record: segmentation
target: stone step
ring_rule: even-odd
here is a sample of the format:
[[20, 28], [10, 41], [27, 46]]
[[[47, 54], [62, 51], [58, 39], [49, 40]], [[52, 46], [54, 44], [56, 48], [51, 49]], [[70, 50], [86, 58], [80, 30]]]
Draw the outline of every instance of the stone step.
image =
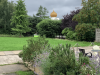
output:
[[7, 73], [19, 71], [24, 71], [31, 70], [29, 69], [22, 64], [10, 64], [12, 65], [8, 65], [0, 66], [0, 74], [5, 73]]
[[0, 51], [0, 56], [11, 55], [17, 55], [23, 50], [19, 50], [15, 51]]

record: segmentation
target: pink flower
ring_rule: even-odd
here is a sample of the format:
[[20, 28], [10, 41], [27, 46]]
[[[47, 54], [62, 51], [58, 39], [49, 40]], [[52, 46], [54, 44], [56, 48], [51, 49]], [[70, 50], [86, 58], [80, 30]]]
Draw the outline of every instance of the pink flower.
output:
[[88, 73], [87, 75], [89, 75]]
[[85, 66], [85, 63], [84, 64]]

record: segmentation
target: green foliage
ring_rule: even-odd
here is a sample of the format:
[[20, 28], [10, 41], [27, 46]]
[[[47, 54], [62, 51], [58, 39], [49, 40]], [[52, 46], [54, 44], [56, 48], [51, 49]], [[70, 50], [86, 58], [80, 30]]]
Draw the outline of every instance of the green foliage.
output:
[[11, 25], [14, 23], [16, 24], [16, 27], [12, 28], [11, 27], [12, 31], [17, 31], [15, 32], [20, 33], [20, 36], [23, 32], [24, 33], [31, 31], [32, 30], [28, 27], [29, 23], [27, 19], [25, 19], [29, 16], [27, 16], [27, 12], [25, 6], [24, 2], [23, 4], [24, 1], [20, 0], [16, 2], [18, 2], [18, 5], [17, 3], [15, 7], [16, 11], [12, 13], [14, 13], [14, 16], [12, 16], [11, 22], [12, 20]]
[[47, 9], [45, 7], [43, 8], [40, 4], [40, 6], [36, 15], [36, 17], [33, 13], [33, 17], [29, 17], [28, 19], [31, 24], [31, 25], [28, 26], [32, 29], [31, 30], [30, 32], [22, 33], [24, 36], [31, 36], [35, 34], [37, 32], [38, 34], [37, 28], [36, 30], [36, 25], [41, 21], [45, 19], [48, 19], [49, 17], [50, 16], [45, 16], [47, 12], [48, 13]]
[[32, 24], [28, 26], [32, 29], [31, 30], [30, 32], [23, 33], [24, 36], [32, 35], [31, 36], [37, 32], [36, 25], [41, 21], [43, 20], [39, 17], [36, 17], [34, 14], [33, 17], [30, 17], [28, 18], [30, 23]]
[[83, 0], [82, 0], [83, 8], [79, 13], [80, 14], [75, 15], [72, 20], [75, 21], [77, 21], [79, 23], [92, 23], [92, 25], [95, 23], [99, 23], [100, 19], [100, 13], [99, 15], [100, 9], [100, 2], [99, 4], [98, 0], [93, 1], [95, 0], [91, 0], [87, 2]]
[[[41, 19], [48, 19], [49, 17], [50, 16], [45, 16], [47, 12], [48, 13], [49, 13], [45, 7], [44, 8], [40, 5], [39, 9], [38, 10], [38, 14], [37, 12], [36, 16], [40, 16]], [[43, 9], [44, 9], [44, 10], [43, 11]]]
[[[55, 48], [52, 48], [51, 50], [48, 58], [45, 59], [47, 60], [41, 60], [42, 64], [40, 65], [42, 72], [43, 70], [44, 75], [80, 75], [82, 72], [82, 75], [86, 75], [88, 74], [84, 74], [82, 70], [80, 72], [81, 67], [80, 66], [84, 63], [91, 65], [87, 62], [89, 62], [89, 58], [85, 57], [81, 58], [83, 57], [80, 57], [79, 62], [76, 60], [74, 51], [69, 49], [71, 48], [70, 47], [71, 45], [66, 44], [66, 47], [63, 46], [65, 45], [60, 46], [60, 45]], [[89, 70], [88, 72], [90, 72]]]
[[11, 30], [10, 22], [12, 21], [10, 21], [12, 14], [13, 16], [12, 12], [14, 12], [14, 3], [11, 2], [13, 1], [9, 2], [7, 1], [9, 0], [1, 0], [0, 3], [0, 33], [3, 34], [9, 34]]
[[73, 40], [75, 40], [76, 36], [76, 33], [73, 31], [72, 30], [71, 26], [70, 28], [66, 28], [62, 31], [62, 35], [63, 33], [66, 37], [66, 39]]
[[73, 35], [73, 40], [76, 40], [76, 37], [77, 33], [75, 32], [71, 35]]
[[22, 51], [17, 55], [21, 58], [23, 55], [23, 51]]
[[70, 40], [74, 39], [73, 34], [74, 34], [75, 36], [74, 31], [69, 31], [67, 34], [66, 38], [68, 39], [72, 39]]
[[[36, 56], [37, 55], [41, 53], [42, 53], [42, 52], [47, 46], [50, 46], [48, 44], [48, 40], [45, 40], [45, 36], [41, 37], [39, 36], [37, 41], [36, 39], [36, 41], [31, 38], [32, 39], [27, 40], [28, 42], [27, 47], [25, 44], [23, 47], [23, 51], [19, 53], [19, 57], [21, 57], [24, 62], [28, 61], [26, 62], [32, 62], [33, 65], [34, 61], [34, 60]], [[48, 48], [49, 48], [49, 47], [48, 47]]]
[[85, 63], [85, 64], [89, 64], [89, 58], [82, 55], [84, 54], [81, 52], [79, 54], [79, 61], [81, 65]]
[[42, 21], [36, 25], [37, 30], [38, 32], [41, 36], [45, 35], [47, 37], [51, 38], [55, 38], [55, 36], [58, 31], [56, 31], [60, 29], [60, 25], [58, 25], [62, 22], [61, 21], [57, 21], [56, 19], [56, 21], [48, 19], [46, 19]]
[[72, 28], [70, 27], [68, 28], [67, 26], [62, 32], [63, 35], [67, 36], [67, 33], [70, 31], [72, 31]]
[[95, 39], [95, 30], [97, 26], [97, 24], [92, 25], [91, 23], [86, 23], [88, 24], [82, 23], [84, 24], [78, 24], [75, 29], [75, 32], [77, 32], [76, 38], [78, 39], [76, 40], [87, 41], [94, 41]]

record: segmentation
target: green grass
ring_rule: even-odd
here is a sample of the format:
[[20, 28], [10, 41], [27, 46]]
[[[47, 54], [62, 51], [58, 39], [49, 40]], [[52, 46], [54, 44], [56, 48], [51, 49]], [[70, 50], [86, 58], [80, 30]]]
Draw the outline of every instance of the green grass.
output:
[[33, 73], [35, 72], [29, 71], [17, 71], [16, 74], [21, 75], [37, 75]]
[[[8, 73], [5, 74], [10, 74], [9, 75], [13, 73], [19, 75], [36, 75], [34, 72], [29, 70], [30, 71], [20, 71]], [[2, 73], [4, 74], [6, 73]]]
[[[27, 45], [27, 41], [26, 40], [33, 38], [35, 40], [39, 39], [36, 37], [34, 37], [30, 36], [32, 37], [20, 37], [22, 38], [16, 37], [10, 37], [4, 36], [4, 37], [0, 35], [1, 36], [0, 39], [0, 51], [10, 51], [23, 50], [23, 45]], [[55, 48], [53, 47], [58, 45], [58, 43], [64, 45], [64, 47], [66, 43], [71, 44], [73, 46], [77, 43], [81, 46], [83, 47], [88, 46], [92, 43], [91, 42], [87, 42], [83, 41], [85, 42], [77, 41], [66, 40], [60, 39], [56, 39], [46, 38], [47, 41], [48, 39], [48, 43], [52, 45], [50, 46], [54, 46], [52, 47]], [[100, 46], [100, 43], [96, 42], [94, 42], [94, 44]], [[76, 47], [76, 46], [75, 45], [75, 47]]]

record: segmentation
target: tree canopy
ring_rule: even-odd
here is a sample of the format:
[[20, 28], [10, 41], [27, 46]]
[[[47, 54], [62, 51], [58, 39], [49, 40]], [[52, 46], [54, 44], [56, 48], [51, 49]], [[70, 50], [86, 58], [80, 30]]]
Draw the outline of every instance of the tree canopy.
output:
[[11, 22], [12, 20], [11, 25], [14, 23], [16, 24], [16, 27], [12, 28], [11, 27], [12, 31], [16, 31], [19, 35], [20, 34], [21, 37], [22, 33], [25, 33], [31, 31], [31, 28], [28, 27], [29, 23], [29, 20], [28, 22], [27, 17], [29, 17], [27, 14], [26, 7], [25, 9], [25, 4], [23, 2], [25, 1], [20, 0], [16, 2], [19, 4], [16, 4], [15, 9], [16, 9], [14, 13], [13, 11], [14, 15], [15, 16], [12, 16]]
[[87, 2], [83, 0], [82, 0], [83, 8], [80, 12], [80, 13], [75, 15], [72, 20], [74, 21], [78, 21], [77, 22], [82, 24], [83, 23], [92, 23], [92, 25], [95, 23], [99, 23], [100, 19], [100, 5], [99, 0], [90, 0]]

